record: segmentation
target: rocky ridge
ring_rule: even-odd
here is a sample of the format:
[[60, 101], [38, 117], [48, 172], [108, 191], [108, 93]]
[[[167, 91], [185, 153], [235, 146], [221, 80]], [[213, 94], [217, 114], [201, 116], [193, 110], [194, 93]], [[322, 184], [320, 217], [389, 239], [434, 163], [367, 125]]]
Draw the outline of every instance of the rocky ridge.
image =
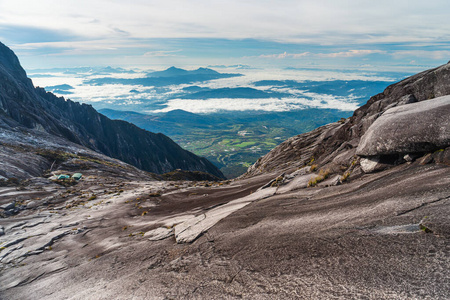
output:
[[[354, 172], [356, 160], [360, 157], [369, 157], [373, 160], [380, 160], [390, 166], [407, 161], [402, 158], [411, 153], [413, 157], [449, 147], [448, 133], [449, 129], [449, 98], [440, 96], [450, 95], [450, 63], [412, 76], [388, 87], [381, 93], [370, 98], [366, 104], [355, 111], [352, 117], [346, 120], [326, 125], [309, 132], [289, 139], [278, 146], [251, 166], [243, 177], [249, 177], [269, 172], [293, 169], [313, 164], [321, 168], [329, 169], [331, 173], [344, 174], [351, 171], [355, 177], [360, 175], [359, 168]], [[369, 152], [366, 145], [376, 127], [380, 127], [375, 134], [379, 141], [371, 141], [378, 144], [380, 140], [390, 144], [393, 139], [404, 138], [410, 140], [410, 147], [400, 149], [400, 145], [391, 145], [391, 151], [374, 150], [374, 145]], [[403, 122], [399, 121], [389, 124], [388, 115], [392, 115], [391, 119], [403, 118]], [[386, 136], [388, 126], [395, 136]], [[380, 121], [374, 124], [379, 117], [382, 117]], [[445, 160], [448, 164], [448, 153]], [[384, 119], [385, 124], [380, 126]], [[422, 140], [416, 140], [420, 136]]]
[[139, 128], [127, 122], [116, 120], [111, 120], [96, 111], [92, 106], [71, 101], [47, 92], [41, 88], [35, 88], [23, 69], [14, 53], [4, 45], [0, 43], [0, 123], [2, 132], [12, 129], [18, 129], [22, 131], [33, 130], [61, 138], [60, 141], [70, 142], [123, 161], [143, 170], [161, 174], [178, 169], [207, 172], [220, 178], [224, 178], [222, 173], [210, 162], [183, 149], [165, 135], [152, 133]]

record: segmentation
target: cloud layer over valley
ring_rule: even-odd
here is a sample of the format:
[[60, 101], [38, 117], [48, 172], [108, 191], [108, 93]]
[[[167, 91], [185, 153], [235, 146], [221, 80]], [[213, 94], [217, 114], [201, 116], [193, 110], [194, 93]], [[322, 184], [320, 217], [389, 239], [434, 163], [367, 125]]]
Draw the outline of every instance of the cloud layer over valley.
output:
[[[109, 68], [86, 68], [35, 70], [28, 71], [35, 85], [42, 86], [58, 95], [78, 101], [90, 104], [97, 108], [110, 108], [118, 110], [132, 110], [151, 114], [180, 109], [195, 113], [211, 113], [229, 111], [274, 111], [278, 112], [312, 108], [335, 109], [345, 111], [354, 111], [373, 91], [380, 92], [392, 81], [402, 76], [396, 73], [346, 72], [315, 70], [274, 70], [270, 72], [256, 69], [246, 70], [231, 68], [222, 68], [216, 77], [222, 74], [241, 74], [241, 76], [199, 81], [190, 83], [170, 84], [179, 80], [166, 79], [167, 85], [155, 86], [145, 86], [138, 83], [152, 77], [150, 70], [130, 70]], [[112, 80], [118, 80], [114, 83], [108, 83]]]

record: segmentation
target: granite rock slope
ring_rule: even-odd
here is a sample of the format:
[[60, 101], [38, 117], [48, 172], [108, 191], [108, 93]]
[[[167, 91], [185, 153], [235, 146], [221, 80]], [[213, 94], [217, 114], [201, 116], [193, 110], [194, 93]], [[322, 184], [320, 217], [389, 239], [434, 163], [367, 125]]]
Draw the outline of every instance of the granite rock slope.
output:
[[98, 176], [94, 179], [87, 179], [70, 188], [54, 185], [30, 185], [19, 191], [13, 188], [0, 188], [0, 208], [11, 203], [13, 198], [26, 208], [13, 218], [2, 219], [3, 234], [0, 238], [0, 298], [11, 299], [212, 299], [300, 299], [359, 299], [448, 299], [450, 287], [449, 279], [450, 197], [449, 166], [433, 163], [422, 165], [417, 160], [411, 164], [403, 164], [338, 186], [305, 188], [283, 185], [258, 189], [270, 181], [272, 174], [265, 174], [223, 185], [215, 184], [209, 187], [178, 181], [175, 186], [167, 182], [131, 180], [125, 181]]

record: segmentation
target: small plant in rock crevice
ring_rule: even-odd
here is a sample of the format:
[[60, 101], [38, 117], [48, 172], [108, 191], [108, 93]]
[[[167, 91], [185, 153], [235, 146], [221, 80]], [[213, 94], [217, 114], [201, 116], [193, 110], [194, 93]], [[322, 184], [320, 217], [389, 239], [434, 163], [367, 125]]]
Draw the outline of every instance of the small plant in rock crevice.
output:
[[313, 158], [312, 156], [310, 160], [306, 165], [308, 166], [312, 166], [315, 160], [314, 156]]
[[350, 174], [351, 176], [351, 171], [347, 171], [342, 175], [341, 180], [341, 182], [346, 182], [349, 178]]
[[277, 187], [281, 185], [284, 179], [284, 177], [283, 176], [279, 176], [272, 182], [271, 187]]
[[356, 164], [358, 160], [357, 156], [356, 158], [355, 156], [351, 164], [351, 167], [354, 167]]
[[433, 233], [433, 231], [426, 226], [422, 224], [419, 224], [419, 226], [420, 230], [426, 233]]
[[321, 169], [318, 176], [310, 179], [308, 183], [308, 187], [313, 187], [317, 185], [319, 183], [323, 181], [329, 177], [330, 171], [329, 169], [323, 170], [325, 169]]

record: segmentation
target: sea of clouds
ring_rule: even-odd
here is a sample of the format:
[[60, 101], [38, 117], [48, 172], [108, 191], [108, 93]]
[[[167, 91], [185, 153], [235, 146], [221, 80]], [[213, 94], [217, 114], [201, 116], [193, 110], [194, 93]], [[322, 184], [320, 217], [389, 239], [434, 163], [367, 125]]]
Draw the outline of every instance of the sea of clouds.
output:
[[[66, 84], [74, 88], [68, 90], [63, 94], [58, 94], [58, 90], [52, 91], [56, 94], [72, 100], [90, 104], [97, 108], [108, 108], [120, 110], [132, 110], [151, 114], [167, 112], [172, 110], [181, 109], [194, 113], [211, 113], [229, 111], [274, 111], [279, 112], [311, 108], [336, 109], [346, 111], [353, 111], [359, 106], [350, 89], [347, 97], [330, 94], [318, 94], [294, 88], [267, 85], [263, 86], [255, 86], [254, 82], [262, 80], [326, 81], [339, 80], [390, 81], [394, 78], [374, 73], [362, 72], [346, 72], [322, 70], [283, 70], [273, 69], [269, 70], [255, 69], [247, 69], [223, 68], [218, 71], [225, 73], [240, 73], [245, 76], [220, 79], [190, 84], [172, 85], [161, 88], [128, 84], [116, 84], [92, 85], [85, 83], [90, 79], [106, 77], [134, 79], [145, 77], [149, 70], [137, 70], [133, 73], [124, 72], [107, 74], [95, 72], [63, 72], [51, 70], [35, 72], [29, 70], [29, 76], [36, 86], [49, 87]], [[210, 89], [242, 87], [249, 87], [265, 91], [273, 91], [291, 94], [289, 97], [256, 99], [233, 98], [193, 99], [185, 99], [183, 88], [194, 85]]]

